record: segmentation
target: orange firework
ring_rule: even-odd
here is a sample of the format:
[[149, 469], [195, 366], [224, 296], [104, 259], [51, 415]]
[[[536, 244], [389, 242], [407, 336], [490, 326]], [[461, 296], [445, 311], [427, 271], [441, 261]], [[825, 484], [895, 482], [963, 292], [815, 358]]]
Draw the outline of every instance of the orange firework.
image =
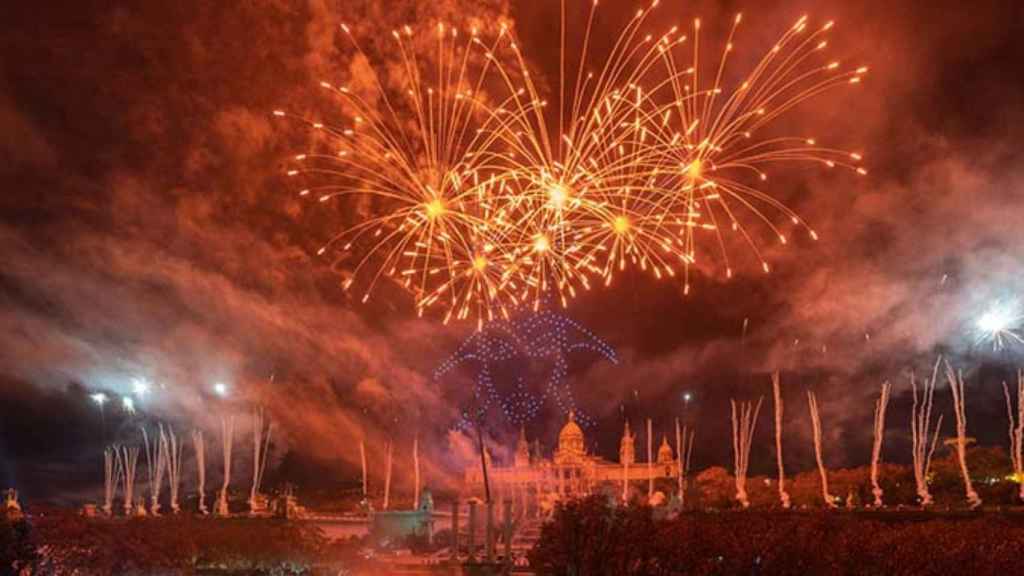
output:
[[[502, 240], [503, 207], [494, 202], [492, 188], [501, 185], [488, 176], [495, 157], [488, 153], [496, 139], [490, 127], [501, 108], [489, 104], [479, 88], [491, 61], [478, 57], [473, 48], [480, 42], [475, 31], [463, 42], [457, 29], [438, 24], [432, 54], [420, 55], [413, 44], [419, 39], [408, 26], [392, 34], [402, 66], [400, 80], [403, 94], [396, 98], [385, 88], [385, 81], [367, 64], [370, 88], [362, 90], [321, 81], [321, 86], [339, 98], [351, 121], [340, 127], [298, 117], [321, 135], [322, 151], [297, 155], [298, 167], [288, 171], [288, 176], [304, 176], [313, 183], [298, 194], [326, 202], [361, 196], [364, 204], [344, 203], [346, 209], [362, 208], [370, 214], [338, 231], [318, 252], [354, 262], [347, 269], [346, 290], [366, 275], [357, 286], [366, 302], [379, 281], [386, 277], [397, 281], [415, 296], [418, 312], [435, 305], [446, 307], [445, 319], [476, 317], [479, 324], [516, 302], [508, 296], [517, 288], [514, 276], [503, 271], [503, 260], [495, 250]], [[363, 62], [370, 62], [346, 25], [341, 25]], [[289, 117], [284, 111], [274, 111], [275, 116]]]
[[518, 43], [510, 39], [506, 46], [517, 65], [514, 75], [496, 57], [494, 70], [502, 78], [514, 111], [502, 118], [501, 140], [509, 152], [502, 157], [505, 165], [498, 179], [508, 183], [509, 195], [502, 199], [515, 223], [510, 252], [523, 285], [519, 299], [537, 308], [544, 293], [553, 292], [564, 307], [579, 287], [590, 289], [592, 277], [602, 278], [605, 284], [630, 261], [646, 268], [653, 261], [657, 275], [665, 258], [659, 248], [667, 244], [656, 205], [651, 204], [649, 174], [656, 166], [647, 141], [649, 117], [642, 104], [647, 97], [643, 85], [644, 78], [659, 61], [659, 42], [640, 30], [658, 2], [638, 11], [617, 37], [610, 53], [596, 70], [587, 72], [590, 43], [597, 3], [589, 11], [574, 84], [566, 83], [565, 7], [562, 3], [562, 41], [557, 129], [552, 131], [545, 113], [547, 102], [534, 82]]
[[[763, 135], [772, 121], [804, 101], [834, 87], [859, 83], [867, 68], [843, 69], [838, 61], [822, 61], [816, 56], [828, 46], [824, 36], [834, 25], [831, 21], [811, 31], [804, 15], [779, 40], [734, 89], [726, 90], [723, 79], [729, 57], [734, 50], [733, 39], [743, 17], [736, 15], [722, 54], [710, 69], [702, 62], [700, 50], [700, 20], [694, 20], [691, 41], [684, 36], [666, 38], [661, 52], [666, 74], [652, 90], [650, 117], [654, 151], [660, 157], [650, 193], [657, 197], [653, 202], [672, 217], [679, 231], [676, 243], [682, 247], [686, 292], [689, 288], [689, 269], [697, 260], [698, 235], [706, 230], [715, 236], [723, 259], [727, 278], [733, 276], [722, 226], [739, 234], [756, 255], [766, 273], [770, 269], [754, 239], [743, 224], [745, 215], [767, 226], [783, 245], [788, 239], [772, 217], [774, 211], [806, 230], [812, 240], [818, 236], [792, 209], [762, 187], [767, 180], [766, 165], [789, 162], [811, 162], [830, 167], [845, 167], [865, 175], [860, 154], [821, 146], [811, 137]], [[675, 56], [680, 47], [691, 55], [680, 59]]]
[[[772, 122], [801, 103], [833, 87], [859, 83], [867, 68], [844, 69], [839, 63], [819, 60], [831, 22], [812, 30], [802, 16], [749, 72], [731, 85], [725, 72], [741, 17], [736, 16], [721, 56], [705, 64], [700, 51], [700, 20], [695, 20], [689, 37], [674, 26], [657, 37], [644, 32], [657, 1], [636, 12], [592, 70], [590, 48], [597, 3], [589, 10], [574, 81], [566, 79], [565, 4], [563, 0], [557, 119], [531, 75], [527, 59], [510, 30], [503, 26], [495, 39], [485, 41], [474, 31], [463, 40], [456, 29], [441, 24], [426, 43], [408, 27], [392, 33], [401, 65], [384, 79], [371, 70], [367, 89], [321, 84], [340, 100], [351, 120], [338, 127], [299, 117], [322, 137], [320, 152], [296, 155], [299, 167], [288, 172], [313, 182], [299, 194], [327, 202], [363, 197], [363, 204], [346, 203], [348, 224], [319, 250], [341, 260], [347, 272], [346, 289], [358, 281], [364, 302], [383, 278], [394, 280], [413, 294], [418, 312], [439, 307], [445, 320], [475, 319], [478, 327], [522, 304], [537, 309], [548, 294], [564, 306], [581, 290], [609, 283], [630, 265], [660, 278], [682, 274], [685, 293], [705, 235], [718, 245], [727, 278], [734, 274], [727, 249], [730, 229], [750, 247], [766, 273], [770, 269], [749, 226], [759, 222], [784, 244], [788, 241], [779, 219], [787, 219], [817, 240], [816, 232], [766, 187], [768, 165], [805, 161], [865, 173], [859, 154], [817, 145], [815, 138], [771, 135]], [[390, 96], [386, 86], [401, 85], [402, 96]], [[369, 61], [359, 44], [351, 39], [358, 58]]]

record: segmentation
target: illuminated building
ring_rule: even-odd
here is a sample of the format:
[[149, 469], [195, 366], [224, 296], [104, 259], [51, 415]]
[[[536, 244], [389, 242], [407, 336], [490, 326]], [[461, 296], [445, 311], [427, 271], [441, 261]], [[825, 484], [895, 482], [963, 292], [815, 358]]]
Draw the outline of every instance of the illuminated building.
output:
[[[668, 479], [674, 482], [679, 472], [679, 462], [673, 449], [663, 437], [655, 462], [637, 463], [635, 455], [635, 437], [626, 421], [620, 445], [619, 462], [613, 462], [587, 452], [585, 435], [575, 420], [575, 414], [570, 411], [568, 420], [559, 433], [557, 446], [551, 458], [545, 458], [537, 448], [532, 453], [524, 429], [520, 430], [511, 466], [496, 466], [489, 462], [487, 471], [492, 497], [496, 501], [511, 500], [516, 509], [529, 515], [545, 515], [559, 500], [585, 496], [601, 492], [628, 493], [627, 487], [647, 487], [652, 479]], [[465, 492], [466, 497], [481, 497], [484, 493], [482, 470], [479, 466], [471, 466], [464, 472]]]

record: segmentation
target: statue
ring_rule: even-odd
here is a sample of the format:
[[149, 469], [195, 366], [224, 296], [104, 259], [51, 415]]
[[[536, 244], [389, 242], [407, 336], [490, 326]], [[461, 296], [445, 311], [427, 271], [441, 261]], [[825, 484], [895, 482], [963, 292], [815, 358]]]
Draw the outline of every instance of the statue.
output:
[[3, 513], [7, 520], [13, 521], [22, 519], [24, 516], [23, 512], [17, 498], [17, 491], [12, 488], [5, 491], [4, 504]]

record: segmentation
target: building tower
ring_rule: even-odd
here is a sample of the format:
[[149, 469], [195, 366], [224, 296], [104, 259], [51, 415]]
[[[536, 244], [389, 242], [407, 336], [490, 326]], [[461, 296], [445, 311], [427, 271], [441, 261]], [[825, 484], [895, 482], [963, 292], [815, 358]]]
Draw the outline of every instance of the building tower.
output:
[[635, 435], [631, 433], [628, 420], [627, 419], [620, 445], [619, 460], [622, 465], [631, 465], [635, 463]]
[[522, 425], [516, 447], [514, 459], [514, 467], [519, 468], [524, 468], [529, 467], [531, 458], [530, 457], [530, 447], [525, 434], [525, 427]]

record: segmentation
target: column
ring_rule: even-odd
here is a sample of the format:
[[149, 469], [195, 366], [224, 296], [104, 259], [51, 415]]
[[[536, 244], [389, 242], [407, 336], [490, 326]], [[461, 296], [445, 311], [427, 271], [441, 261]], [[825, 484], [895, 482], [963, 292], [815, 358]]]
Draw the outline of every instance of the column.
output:
[[452, 537], [451, 548], [452, 552], [451, 556], [452, 564], [457, 563], [458, 559], [459, 529], [459, 502], [457, 497], [452, 502], [452, 512], [451, 527]]
[[485, 546], [486, 560], [489, 564], [494, 562], [495, 542], [494, 515], [494, 500], [486, 502], [486, 519]]
[[512, 539], [513, 527], [511, 511], [512, 505], [511, 499], [504, 502], [505, 514], [504, 528], [505, 550], [505, 565], [510, 568], [512, 564], [511, 553], [512, 555]]
[[469, 517], [468, 522], [469, 526], [468, 545], [468, 558], [469, 562], [475, 562], [475, 541], [477, 522], [477, 502], [474, 500], [469, 500]]

